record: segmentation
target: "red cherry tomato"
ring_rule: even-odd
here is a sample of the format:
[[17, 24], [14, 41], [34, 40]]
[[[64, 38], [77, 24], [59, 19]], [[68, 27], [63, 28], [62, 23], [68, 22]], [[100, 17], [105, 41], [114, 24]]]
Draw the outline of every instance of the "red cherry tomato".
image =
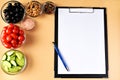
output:
[[9, 29], [9, 27], [6, 31], [7, 34], [11, 34], [12, 33], [12, 29]]
[[2, 36], [5, 35], [6, 35], [6, 31], [4, 29], [2, 32]]
[[11, 48], [13, 46], [9, 43], [4, 43], [3, 45], [7, 48]]
[[7, 26], [6, 25], [3, 29], [4, 30], [2, 31], [7, 30]]
[[17, 41], [13, 39], [12, 41], [11, 39], [11, 44], [17, 44]]
[[12, 40], [12, 36], [11, 35], [7, 35], [9, 36], [6, 36], [6, 41], [9, 42]]
[[18, 44], [21, 45], [22, 43], [22, 41], [19, 41]]
[[25, 37], [22, 35], [21, 34], [18, 38], [19, 41], [24, 41]]
[[23, 30], [19, 30], [19, 35], [24, 35], [24, 31]]
[[17, 48], [19, 46], [16, 44], [12, 44], [13, 49], [14, 48]]
[[3, 43], [7, 41], [5, 39], [1, 39], [2, 44]]
[[14, 25], [14, 29], [18, 29], [19, 31], [19, 27], [16, 25]]
[[2, 34], [2, 39], [6, 39], [6, 35], [7, 36], [5, 33], [3, 36]]
[[9, 29], [13, 29], [14, 28], [14, 24], [10, 23], [8, 26]]
[[11, 35], [14, 39], [18, 39], [18, 36], [14, 33], [11, 34]]
[[12, 32], [17, 34], [18, 32], [19, 34], [19, 29], [13, 29]]
[[13, 48], [17, 48], [18, 46], [18, 45], [17, 41], [13, 39], [11, 42]]
[[2, 38], [1, 40], [3, 44], [6, 42], [7, 42], [6, 39], [7, 38]]
[[2, 33], [5, 34], [6, 34], [6, 30], [3, 30]]

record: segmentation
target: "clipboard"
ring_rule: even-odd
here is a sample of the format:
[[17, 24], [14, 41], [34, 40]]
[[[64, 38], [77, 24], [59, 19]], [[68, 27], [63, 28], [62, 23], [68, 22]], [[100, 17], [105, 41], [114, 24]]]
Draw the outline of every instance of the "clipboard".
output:
[[107, 31], [107, 23], [106, 8], [92, 7], [58, 7], [56, 8], [55, 17], [55, 42], [57, 46], [61, 52], [66, 62], [70, 69], [70, 71], [66, 71], [60, 59], [56, 53], [55, 50], [54, 62], [55, 78], [107, 78], [108, 76], [108, 54]]

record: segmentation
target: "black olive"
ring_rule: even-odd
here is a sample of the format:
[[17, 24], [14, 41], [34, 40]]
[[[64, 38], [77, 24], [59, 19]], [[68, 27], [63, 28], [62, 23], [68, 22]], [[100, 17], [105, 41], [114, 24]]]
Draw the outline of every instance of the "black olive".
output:
[[14, 4], [16, 6], [20, 6], [20, 3], [18, 2]]
[[18, 18], [20, 21], [22, 18], [21, 14]]
[[17, 6], [12, 6], [12, 11], [14, 11], [15, 13], [16, 7]]
[[11, 23], [11, 20], [6, 20], [6, 22]]
[[17, 21], [19, 21], [19, 19], [17, 18], [14, 19]]
[[6, 21], [11, 19], [9, 19], [9, 18], [5, 18]]
[[3, 12], [6, 13], [7, 11], [7, 9], [4, 9]]
[[12, 7], [12, 4], [10, 3], [9, 2], [8, 7]]
[[16, 7], [15, 12], [19, 12], [19, 9], [17, 8]]
[[8, 16], [7, 14], [6, 18], [10, 18], [9, 14]]
[[8, 14], [4, 14], [5, 18]]
[[15, 23], [18, 21], [14, 20], [11, 22]]
[[19, 12], [19, 16], [22, 17], [24, 13], [23, 12]]
[[9, 20], [9, 18], [7, 17], [5, 17], [5, 20]]
[[5, 8], [9, 10], [7, 11], [11, 11], [12, 9], [12, 7], [7, 7]]
[[10, 14], [7, 12], [5, 14], [4, 12], [4, 17], [6, 17]]
[[18, 17], [18, 13], [17, 14], [16, 12], [15, 17]]
[[14, 17], [11, 17], [12, 20], [14, 20]]
[[13, 12], [11, 11], [8, 13], [11, 15], [13, 15]]
[[23, 12], [25, 10], [22, 8], [20, 8], [20, 11]]

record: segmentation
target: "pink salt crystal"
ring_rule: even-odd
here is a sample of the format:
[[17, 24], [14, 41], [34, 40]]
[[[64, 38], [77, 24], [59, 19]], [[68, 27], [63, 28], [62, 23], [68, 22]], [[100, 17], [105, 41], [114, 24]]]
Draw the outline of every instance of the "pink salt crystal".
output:
[[21, 27], [26, 30], [30, 30], [34, 28], [35, 27], [35, 23], [32, 19], [28, 18], [27, 18], [21, 22]]

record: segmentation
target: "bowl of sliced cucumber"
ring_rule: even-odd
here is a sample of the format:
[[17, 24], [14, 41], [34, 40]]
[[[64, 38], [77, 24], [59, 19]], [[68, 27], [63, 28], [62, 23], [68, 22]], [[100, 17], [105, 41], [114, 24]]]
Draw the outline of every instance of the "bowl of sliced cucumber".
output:
[[1, 67], [4, 72], [8, 74], [13, 75], [17, 74], [21, 72], [25, 69], [26, 65], [26, 58], [24, 54], [22, 54], [24, 53], [18, 50], [11, 49], [11, 50], [6, 51], [3, 56], [1, 60]]

